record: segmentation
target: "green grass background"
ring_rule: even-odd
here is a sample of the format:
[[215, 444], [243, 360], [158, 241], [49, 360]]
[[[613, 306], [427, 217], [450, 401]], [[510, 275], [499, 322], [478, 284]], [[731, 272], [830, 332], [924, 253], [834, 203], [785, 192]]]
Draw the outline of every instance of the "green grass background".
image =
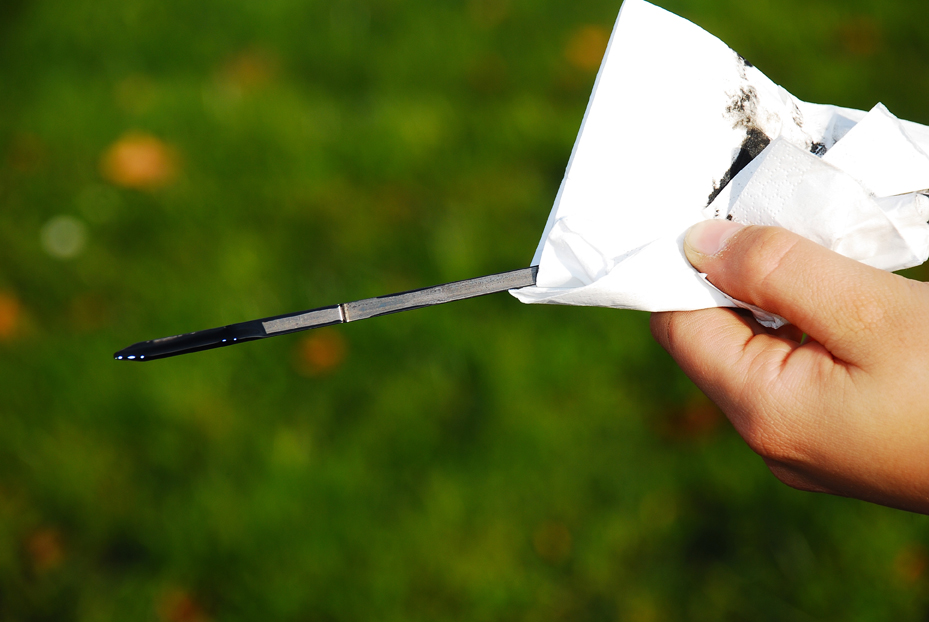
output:
[[[649, 336], [647, 314], [587, 308], [527, 307], [504, 294], [330, 329], [141, 365], [114, 363], [110, 353], [135, 341], [527, 266], [559, 185], [596, 73], [572, 65], [566, 52], [582, 27], [612, 28], [620, 0], [6, 0], [0, 4], [0, 292], [18, 305], [12, 328], [0, 343], [0, 619], [13, 621], [392, 620], [928, 620], [928, 519], [858, 502], [797, 492], [778, 483]], [[929, 124], [929, 37], [923, 3], [910, 0], [662, 0], [658, 3], [711, 30], [801, 99], [867, 109], [881, 100], [900, 117]], [[160, 189], [139, 191], [112, 184], [101, 174], [100, 159], [127, 131], [152, 134], [177, 153], [178, 177]], [[42, 227], [61, 214], [75, 218], [87, 235], [83, 251], [67, 260], [43, 250]], [[313, 374], [302, 361], [313, 337], [344, 355]], [[242, 58], [259, 66], [258, 79], [240, 76]]]

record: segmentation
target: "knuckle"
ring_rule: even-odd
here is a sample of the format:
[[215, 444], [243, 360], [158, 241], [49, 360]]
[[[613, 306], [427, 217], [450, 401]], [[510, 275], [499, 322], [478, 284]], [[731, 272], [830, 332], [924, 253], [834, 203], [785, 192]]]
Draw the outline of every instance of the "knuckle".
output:
[[672, 313], [667, 317], [663, 327], [663, 335], [665, 346], [670, 353], [674, 353], [678, 335], [677, 334], [679, 328], [680, 318], [680, 313]]
[[657, 313], [652, 316], [651, 323], [651, 328], [654, 338], [674, 357], [678, 349], [678, 343], [681, 338], [679, 334], [682, 329], [682, 322], [685, 321], [686, 312], [670, 312], [666, 313]]
[[783, 229], [771, 227], [754, 227], [747, 239], [748, 245], [745, 249], [742, 259], [740, 272], [755, 282], [763, 289], [785, 268], [789, 254], [800, 241], [799, 237]]
[[669, 326], [673, 317], [673, 313], [653, 313], [650, 319], [650, 328], [653, 338], [666, 349], [669, 349]]

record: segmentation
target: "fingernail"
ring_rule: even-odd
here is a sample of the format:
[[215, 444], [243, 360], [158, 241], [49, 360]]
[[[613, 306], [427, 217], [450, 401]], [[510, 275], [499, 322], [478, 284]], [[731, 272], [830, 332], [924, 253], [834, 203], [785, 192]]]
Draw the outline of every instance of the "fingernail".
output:
[[732, 236], [744, 227], [744, 225], [728, 220], [713, 219], [700, 222], [690, 228], [686, 234], [684, 241], [685, 247], [689, 247], [698, 253], [707, 256], [712, 256], [717, 254], [725, 248], [727, 243]]

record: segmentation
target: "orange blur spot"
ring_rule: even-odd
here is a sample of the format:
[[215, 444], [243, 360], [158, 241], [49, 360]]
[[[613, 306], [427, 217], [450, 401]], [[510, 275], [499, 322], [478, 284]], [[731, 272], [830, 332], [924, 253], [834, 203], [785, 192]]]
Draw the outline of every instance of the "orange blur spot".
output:
[[132, 132], [124, 135], [109, 147], [101, 160], [101, 171], [104, 178], [115, 185], [128, 188], [141, 189], [156, 189], [170, 184], [177, 175], [177, 158], [174, 150], [160, 139], [151, 135], [143, 133]]
[[504, 21], [510, 15], [510, 4], [509, 0], [470, 0], [468, 8], [468, 11], [472, 20], [477, 26], [487, 29], [494, 28]]
[[925, 549], [918, 545], [910, 545], [901, 550], [895, 559], [894, 565], [897, 576], [906, 583], [910, 584], [915, 583], [924, 577], [929, 569], [929, 554]]
[[845, 52], [850, 55], [862, 57], [873, 55], [880, 50], [883, 44], [883, 34], [879, 23], [873, 17], [861, 16], [840, 23], [838, 27], [838, 35]]
[[416, 199], [410, 188], [397, 184], [386, 184], [376, 191], [374, 201], [378, 215], [390, 223], [409, 221], [412, 216], [412, 206], [416, 203]]
[[342, 365], [347, 355], [347, 345], [344, 338], [338, 330], [330, 329], [318, 329], [298, 343], [295, 365], [297, 372], [302, 375], [312, 377], [324, 375], [332, 372]]
[[577, 29], [572, 35], [568, 42], [565, 52], [566, 59], [576, 68], [588, 71], [596, 71], [599, 67], [609, 42], [610, 32], [601, 26], [589, 25]]
[[157, 605], [158, 618], [164, 622], [207, 622], [209, 618], [202, 608], [188, 592], [176, 589], [171, 589], [162, 594]]
[[480, 93], [489, 94], [498, 93], [505, 89], [509, 80], [509, 70], [505, 59], [498, 54], [491, 53], [480, 57], [468, 70], [468, 80], [472, 88]]
[[37, 136], [27, 133], [13, 136], [7, 155], [7, 165], [13, 170], [20, 173], [33, 173], [42, 168], [46, 160], [46, 149], [43, 143]]
[[698, 441], [710, 437], [720, 426], [725, 420], [724, 414], [714, 403], [701, 393], [694, 393], [682, 409], [669, 412], [659, 424], [659, 433], [668, 440], [675, 441]]
[[19, 326], [21, 318], [21, 305], [19, 301], [13, 294], [9, 293], [0, 292], [0, 340], [9, 340], [15, 335]]
[[109, 320], [110, 311], [109, 307], [104, 299], [95, 294], [82, 294], [73, 299], [70, 304], [70, 313], [74, 326], [79, 330], [96, 330], [106, 325]]
[[39, 574], [44, 574], [60, 566], [64, 559], [64, 549], [60, 533], [54, 528], [43, 528], [32, 533], [26, 540], [26, 549], [35, 571]]
[[259, 89], [271, 83], [277, 75], [279, 63], [276, 57], [268, 50], [253, 48], [239, 53], [224, 65], [220, 72], [220, 79], [225, 85], [243, 93]]
[[545, 561], [554, 564], [565, 562], [571, 553], [573, 542], [571, 534], [566, 525], [560, 522], [546, 522], [536, 530], [533, 537], [533, 545], [538, 555]]
[[688, 402], [681, 421], [681, 432], [687, 436], [696, 437], [704, 436], [714, 431], [726, 419], [718, 406], [701, 393], [693, 396]]

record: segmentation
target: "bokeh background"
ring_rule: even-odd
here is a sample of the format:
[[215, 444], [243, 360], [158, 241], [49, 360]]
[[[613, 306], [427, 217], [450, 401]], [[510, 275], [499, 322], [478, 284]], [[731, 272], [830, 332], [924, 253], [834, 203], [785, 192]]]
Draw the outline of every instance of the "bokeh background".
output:
[[[569, 156], [620, 0], [4, 0], [0, 5], [0, 619], [13, 621], [410, 620], [928, 620], [929, 519], [858, 502], [802, 493], [780, 485], [648, 335], [647, 314], [599, 309], [523, 306], [505, 294], [141, 365], [115, 363], [111, 352], [136, 341], [523, 267], [532, 256]], [[923, 3], [910, 0], [659, 0], [659, 4], [705, 26], [802, 99], [868, 109], [880, 100], [900, 117], [929, 123], [929, 37]]]

